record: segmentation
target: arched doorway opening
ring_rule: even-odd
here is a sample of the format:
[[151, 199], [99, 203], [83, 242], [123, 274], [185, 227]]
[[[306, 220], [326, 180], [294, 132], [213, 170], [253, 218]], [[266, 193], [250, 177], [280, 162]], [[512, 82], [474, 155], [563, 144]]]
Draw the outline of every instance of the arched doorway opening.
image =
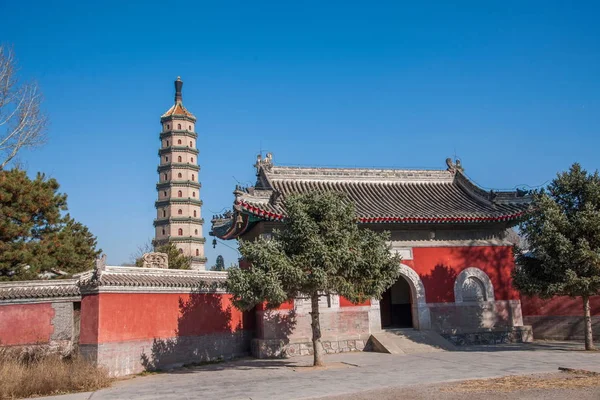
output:
[[383, 294], [380, 303], [381, 320], [382, 328], [413, 328], [413, 306], [412, 302], [413, 296], [409, 282], [404, 277], [400, 276], [396, 282], [388, 289]]

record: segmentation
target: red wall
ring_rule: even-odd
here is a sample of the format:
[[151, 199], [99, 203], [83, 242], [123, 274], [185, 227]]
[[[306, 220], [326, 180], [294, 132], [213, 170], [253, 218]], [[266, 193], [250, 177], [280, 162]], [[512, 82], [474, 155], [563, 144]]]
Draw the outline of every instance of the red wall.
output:
[[[294, 309], [294, 300], [290, 300], [288, 301], [283, 303], [278, 307], [275, 309], [280, 310], [290, 310]], [[267, 302], [262, 302], [264, 303], [256, 305], [256, 310], [260, 311], [264, 311], [267, 310]]]
[[[244, 328], [242, 312], [231, 305], [231, 295], [210, 294], [132, 293], [104, 293], [94, 296], [95, 300], [90, 299], [89, 309], [93, 310], [94, 302], [98, 303], [98, 334], [97, 343], [102, 343], [141, 339], [164, 338], [179, 336], [192, 336], [215, 333], [233, 332]], [[88, 315], [89, 319], [82, 322], [81, 343], [92, 343], [94, 326], [93, 315]], [[83, 311], [84, 305], [81, 306], [83, 316], [88, 310]]]
[[339, 299], [340, 301], [340, 307], [344, 307], [363, 306], [370, 306], [370, 300], [368, 299], [361, 303], [353, 303], [349, 300], [342, 296], [341, 295]]
[[48, 343], [54, 330], [52, 322], [55, 312], [50, 303], [41, 303], [39, 304], [24, 304], [6, 305], [0, 306], [0, 345], [19, 345]]
[[461, 271], [470, 267], [476, 267], [487, 273], [493, 285], [496, 300], [520, 299], [518, 293], [513, 287], [511, 281], [511, 272], [514, 267], [514, 260], [511, 246], [467, 246], [463, 247], [413, 247], [413, 260], [403, 260], [402, 263], [408, 265], [417, 272], [424, 284], [427, 303], [454, 302], [454, 285], [456, 278]]
[[[534, 298], [523, 296], [521, 300], [522, 311], [524, 316], [583, 316], [583, 302], [581, 298], [572, 298], [565, 296], [556, 297], [549, 299], [542, 299], [535, 297]], [[600, 296], [595, 296], [590, 298], [591, 315], [595, 315], [600, 316]]]
[[80, 344], [94, 344], [98, 343], [98, 328], [99, 306], [99, 295], [95, 294], [96, 295], [89, 295], [83, 296], [81, 306], [80, 329]]

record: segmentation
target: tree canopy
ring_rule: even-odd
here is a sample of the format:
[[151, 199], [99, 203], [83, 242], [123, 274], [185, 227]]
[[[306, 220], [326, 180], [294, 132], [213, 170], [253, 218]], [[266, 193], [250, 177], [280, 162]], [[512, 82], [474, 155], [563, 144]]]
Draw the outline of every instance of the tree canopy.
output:
[[97, 241], [87, 227], [71, 218], [67, 212], [67, 195], [58, 193], [59, 185], [55, 179], [48, 179], [42, 174], [38, 173], [35, 179], [30, 179], [24, 171], [16, 169], [0, 171], [0, 279], [37, 279], [40, 273], [53, 270], [58, 270], [72, 274], [92, 269], [94, 261], [102, 250], [96, 249]]
[[591, 175], [576, 163], [566, 172], [559, 173], [547, 188], [534, 192], [531, 212], [528, 219], [521, 224], [520, 229], [530, 247], [527, 252], [517, 251], [517, 267], [513, 275], [515, 285], [522, 293], [546, 298], [558, 295], [564, 295], [574, 297], [581, 296], [584, 303], [584, 312], [586, 343], [586, 348], [593, 348], [589, 302], [589, 297], [600, 294], [600, 177], [597, 171]]
[[234, 303], [238, 308], [247, 309], [264, 302], [270, 307], [276, 307], [286, 301], [301, 296], [311, 297], [314, 359], [315, 365], [321, 365], [321, 349], [318, 299], [321, 294], [338, 294], [354, 302], [374, 297], [378, 297], [398, 279], [400, 258], [390, 252], [389, 233], [379, 233], [358, 227], [354, 206], [343, 194], [310, 192], [306, 194], [292, 195], [285, 200], [286, 217], [280, 230], [274, 232], [271, 239], [260, 238], [254, 241], [240, 241], [239, 251], [251, 268], [229, 267], [228, 289], [233, 295]]
[[216, 263], [215, 264], [211, 269], [213, 271], [223, 271], [225, 270], [224, 259], [222, 255], [218, 255], [216, 259]]

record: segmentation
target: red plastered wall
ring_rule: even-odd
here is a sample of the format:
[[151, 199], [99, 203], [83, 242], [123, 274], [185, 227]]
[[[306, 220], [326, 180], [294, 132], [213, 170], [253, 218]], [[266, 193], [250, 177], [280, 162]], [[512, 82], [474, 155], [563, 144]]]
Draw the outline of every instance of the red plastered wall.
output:
[[363, 306], [370, 306], [370, 300], [368, 299], [361, 303], [353, 303], [349, 300], [342, 296], [341, 295], [339, 299], [340, 301], [340, 307], [344, 307]]
[[0, 306], [0, 345], [16, 345], [39, 344], [48, 343], [54, 330], [52, 322], [55, 312], [50, 303], [42, 303], [38, 304], [24, 304], [6, 305]]
[[94, 344], [98, 343], [99, 301], [99, 295], [95, 294], [96, 295], [87, 295], [82, 298], [81, 306], [80, 329], [80, 344]]
[[495, 296], [496, 300], [519, 299], [519, 295], [512, 285], [511, 272], [514, 267], [514, 260], [511, 246], [467, 246], [463, 247], [413, 247], [413, 260], [403, 260], [402, 262], [415, 270], [423, 282], [426, 294], [427, 303], [454, 302], [454, 285], [456, 278], [461, 271], [470, 267], [476, 267], [487, 273], [494, 287]]
[[165, 338], [177, 336], [197, 336], [206, 334], [232, 332], [243, 329], [243, 313], [231, 305], [231, 296], [226, 294], [185, 294], [163, 293], [102, 293], [98, 296], [98, 343], [157, 338]]
[[[583, 302], [581, 298], [572, 298], [565, 296], [559, 296], [549, 299], [542, 299], [535, 297], [531, 297], [521, 296], [521, 303], [522, 311], [524, 316], [583, 316]], [[590, 298], [591, 316], [600, 316], [600, 296], [594, 296]]]
[[[290, 300], [288, 301], [283, 303], [278, 307], [274, 309], [278, 310], [290, 310], [294, 309], [294, 300]], [[257, 311], [263, 311], [267, 310], [267, 302], [260, 304], [257, 305], [256, 308]]]

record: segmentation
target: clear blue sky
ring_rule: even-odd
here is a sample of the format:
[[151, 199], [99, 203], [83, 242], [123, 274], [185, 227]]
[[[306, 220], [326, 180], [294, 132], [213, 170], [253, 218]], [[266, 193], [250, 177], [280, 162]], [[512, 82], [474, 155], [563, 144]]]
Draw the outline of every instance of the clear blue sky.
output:
[[[444, 158], [458, 154], [469, 176], [485, 188], [511, 189], [518, 185], [540, 186], [576, 160], [589, 170], [600, 168], [600, 9], [597, 2], [509, 1], [485, 2], [315, 1], [164, 2], [0, 1], [0, 42], [13, 44], [21, 67], [20, 78], [38, 80], [45, 94], [45, 107], [51, 120], [47, 146], [21, 155], [29, 172], [43, 171], [57, 179], [68, 196], [71, 215], [89, 226], [113, 265], [127, 260], [137, 247], [152, 237], [157, 175], [159, 118], [173, 103], [173, 81], [179, 74], [184, 81], [184, 103], [198, 118], [204, 226], [204, 234], [208, 236], [211, 215], [231, 206], [235, 183], [253, 183], [255, 157], [260, 148], [273, 152], [275, 164], [418, 168], [444, 168]], [[235, 252], [219, 244], [214, 251], [207, 237], [209, 265], [220, 252], [228, 263], [235, 261]]]

